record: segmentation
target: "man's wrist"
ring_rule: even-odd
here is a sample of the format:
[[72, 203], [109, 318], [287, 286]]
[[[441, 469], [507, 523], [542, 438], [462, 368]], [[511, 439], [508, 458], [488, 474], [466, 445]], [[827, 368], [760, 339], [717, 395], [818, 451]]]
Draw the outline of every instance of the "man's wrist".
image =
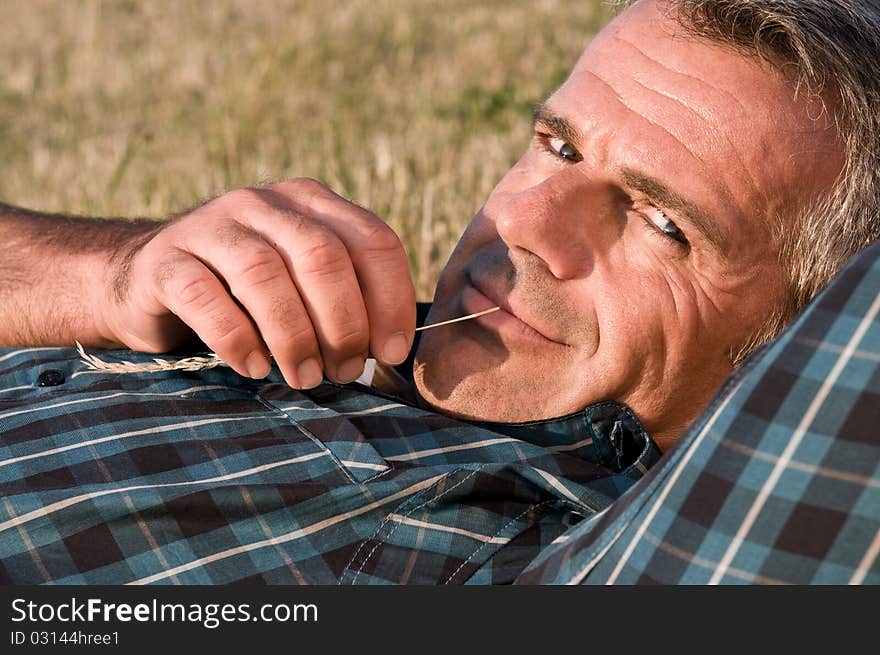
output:
[[89, 304], [91, 311], [90, 324], [94, 327], [95, 335], [94, 347], [109, 349], [126, 347], [128, 344], [123, 340], [117, 318], [121, 304], [129, 301], [130, 284], [133, 273], [134, 258], [141, 249], [163, 226], [165, 222], [151, 221], [139, 221], [129, 224], [116, 226], [119, 231], [119, 241], [111, 248], [99, 253], [91, 253], [90, 260], [85, 263], [85, 271], [101, 271], [99, 283], [91, 287], [94, 297]]

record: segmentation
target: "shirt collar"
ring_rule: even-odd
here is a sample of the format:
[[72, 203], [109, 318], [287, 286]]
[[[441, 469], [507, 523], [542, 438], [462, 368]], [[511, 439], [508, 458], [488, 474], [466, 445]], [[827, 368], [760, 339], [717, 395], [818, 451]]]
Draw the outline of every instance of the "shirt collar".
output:
[[[638, 478], [659, 459], [662, 453], [632, 410], [621, 402], [604, 401], [589, 405], [583, 409], [561, 417], [517, 423], [506, 423], [482, 421], [465, 421], [476, 426], [542, 446], [552, 451], [561, 452], [582, 458], [631, 477]], [[414, 356], [421, 333], [416, 333], [416, 339], [408, 359], [393, 369], [377, 365], [371, 381], [374, 389], [410, 404], [419, 405], [419, 399], [414, 390], [412, 371]], [[417, 324], [422, 326], [431, 303], [417, 303]]]

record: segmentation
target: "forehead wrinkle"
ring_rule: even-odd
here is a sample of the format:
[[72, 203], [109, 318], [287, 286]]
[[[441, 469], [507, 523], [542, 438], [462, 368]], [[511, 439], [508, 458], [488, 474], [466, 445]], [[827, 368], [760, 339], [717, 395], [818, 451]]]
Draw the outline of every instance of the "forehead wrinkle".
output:
[[828, 148], [815, 148], [813, 149], [807, 148], [792, 151], [789, 155], [787, 160], [791, 161], [801, 157], [808, 156], [811, 160], [813, 155], [840, 155], [839, 150]]
[[612, 84], [593, 71], [588, 68], [584, 68], [583, 71], [598, 81], [612, 92], [617, 103], [624, 107], [628, 111], [650, 125], [660, 130], [677, 143], [695, 160], [699, 162], [705, 166], [705, 162], [686, 144], [679, 139], [666, 128], [662, 125], [653, 121], [636, 110], [628, 104]]
[[[743, 115], [750, 113], [737, 96], [724, 89], [709, 83], [701, 77], [672, 68], [659, 60], [649, 55], [632, 42], [615, 32], [610, 37], [627, 46], [652, 65], [672, 74], [692, 81], [712, 92], [722, 94], [727, 100], [735, 103]], [[690, 106], [679, 98], [648, 86], [635, 77], [631, 77], [633, 82], [647, 91], [657, 94], [674, 102], [709, 125], [717, 123], [717, 117], [711, 112], [699, 111], [699, 106]], [[721, 135], [726, 142], [740, 166], [741, 170], [745, 171], [748, 183], [753, 193], [769, 205], [769, 199], [765, 190], [763, 191], [728, 134], [724, 131]], [[728, 188], [724, 188], [723, 192], [730, 204], [736, 204]]]
[[[745, 175], [752, 192], [763, 199], [765, 203], [769, 202], [766, 192], [761, 190], [759, 186], [728, 133], [720, 130], [711, 130], [711, 134], [717, 134], [726, 142]], [[632, 78], [633, 82], [648, 93], [652, 93], [669, 100], [706, 123], [711, 127], [713, 119], [703, 114], [676, 97], [645, 85], [636, 78]], [[733, 195], [727, 185], [723, 185], [719, 190], [729, 204], [736, 205]], [[680, 140], [675, 139], [691, 152], [687, 145]], [[653, 126], [657, 124], [646, 118]], [[705, 164], [702, 159], [694, 155], [698, 159]]]
[[[677, 69], [671, 67], [657, 59], [649, 55], [632, 42], [615, 32], [610, 36], [615, 40], [620, 42], [634, 51], [645, 60], [651, 64], [669, 73], [692, 81], [712, 92], [720, 92], [738, 104], [741, 110], [745, 113], [747, 108], [732, 94], [727, 91], [709, 83], [700, 76]], [[710, 117], [700, 114], [692, 109], [705, 120], [710, 120]]]

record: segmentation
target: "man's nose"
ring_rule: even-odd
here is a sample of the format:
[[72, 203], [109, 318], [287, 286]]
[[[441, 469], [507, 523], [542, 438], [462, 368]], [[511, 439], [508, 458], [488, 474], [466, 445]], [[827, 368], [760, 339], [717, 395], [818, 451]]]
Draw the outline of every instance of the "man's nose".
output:
[[507, 197], [497, 209], [494, 216], [497, 232], [510, 249], [521, 248], [541, 258], [555, 277], [562, 280], [578, 278], [589, 274], [599, 253], [609, 247], [618, 238], [621, 225], [619, 212], [615, 207], [613, 188], [607, 183], [590, 179], [581, 171], [572, 166]]

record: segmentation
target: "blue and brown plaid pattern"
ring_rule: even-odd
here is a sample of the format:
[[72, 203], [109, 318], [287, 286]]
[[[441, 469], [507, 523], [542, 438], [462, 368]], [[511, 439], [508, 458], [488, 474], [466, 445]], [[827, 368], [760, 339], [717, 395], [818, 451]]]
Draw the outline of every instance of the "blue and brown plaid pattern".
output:
[[[880, 583], [880, 295], [880, 244], [864, 251], [778, 340], [748, 360], [679, 443], [632, 490], [633, 479], [657, 460], [650, 441], [627, 410], [602, 403], [582, 417], [572, 416], [531, 442], [527, 424], [504, 433], [421, 410], [354, 386], [325, 385], [306, 394], [287, 388], [276, 371], [265, 381], [246, 380], [225, 369], [140, 375], [109, 375], [88, 370], [71, 349], [0, 350], [0, 581], [7, 583], [445, 583], [872, 583]], [[149, 356], [123, 351], [108, 356], [145, 361]], [[596, 439], [565, 441], [583, 432], [585, 421]], [[610, 459], [621, 475], [590, 461]], [[622, 449], [621, 434], [636, 442]]]
[[[606, 403], [596, 407], [594, 439], [567, 445], [567, 429], [532, 442], [403, 404], [362, 387], [327, 384], [306, 393], [285, 386], [276, 368], [267, 380], [248, 380], [223, 367], [204, 371], [115, 375], [89, 370], [71, 348], [0, 349], [0, 583], [114, 584], [125, 583], [208, 584], [247, 582], [282, 584], [326, 584], [511, 582], [536, 555], [569, 527], [605, 508], [658, 458], [652, 442], [622, 407], [619, 421]], [[623, 425], [630, 425], [630, 456], [617, 474], [581, 455], [610, 453]], [[126, 351], [101, 352], [105, 360], [149, 361], [153, 356]]]
[[690, 430], [647, 476], [609, 509], [563, 533], [516, 581], [528, 584], [707, 584], [711, 583], [880, 584], [880, 298], [880, 243], [865, 249], [777, 341], [750, 358]]

